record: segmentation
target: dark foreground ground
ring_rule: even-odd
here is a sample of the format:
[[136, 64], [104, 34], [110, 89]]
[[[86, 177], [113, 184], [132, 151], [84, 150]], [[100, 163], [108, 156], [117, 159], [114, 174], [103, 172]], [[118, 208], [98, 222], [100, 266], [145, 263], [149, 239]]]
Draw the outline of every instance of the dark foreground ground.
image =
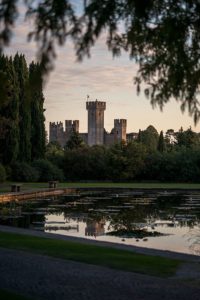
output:
[[[99, 266], [76, 262], [15, 250], [0, 248], [0, 289], [8, 290], [25, 296], [29, 299], [66, 300], [135, 300], [185, 300], [191, 299], [194, 300], [200, 300], [200, 256], [187, 255], [170, 252], [119, 245], [103, 243], [95, 241], [87, 241], [84, 239], [78, 239], [80, 243], [92, 243], [105, 245], [124, 249], [128, 249], [132, 251], [154, 255], [160, 255], [174, 258], [178, 258], [184, 261], [177, 273], [173, 278], [161, 278], [139, 274], [131, 272], [121, 271]], [[47, 234], [39, 232], [28, 231], [30, 235], [37, 236], [45, 236], [51, 238], [77, 240], [77, 238], [73, 238], [56, 235]], [[0, 226], [0, 231], [11, 232], [17, 232], [23, 234], [27, 234], [27, 230]]]
[[178, 278], [168, 279], [164, 279], [133, 273], [109, 269], [107, 268], [69, 261], [32, 254], [20, 251], [4, 249], [0, 249], [0, 288], [7, 289], [24, 295], [31, 299], [45, 299], [52, 300], [57, 299], [90, 300], [115, 300], [146, 299], [150, 300], [161, 299], [178, 299], [182, 300], [187, 299], [200, 300], [200, 287], [196, 281], [192, 282]]

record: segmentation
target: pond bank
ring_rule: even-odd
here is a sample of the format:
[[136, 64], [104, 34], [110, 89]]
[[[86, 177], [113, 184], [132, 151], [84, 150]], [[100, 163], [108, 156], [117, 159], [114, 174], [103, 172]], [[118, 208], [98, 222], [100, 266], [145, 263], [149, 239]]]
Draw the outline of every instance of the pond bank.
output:
[[65, 194], [68, 194], [76, 192], [76, 189], [68, 188], [60, 188], [58, 189], [49, 189], [33, 190], [29, 191], [21, 192], [8, 193], [0, 194], [0, 203], [5, 202], [13, 201], [17, 201], [29, 199], [37, 198], [37, 199], [41, 197], [54, 196]]
[[155, 186], [150, 187], [149, 185], [144, 187], [134, 186], [133, 187], [129, 186], [118, 186], [114, 184], [111, 186], [100, 186], [102, 185], [92, 186], [88, 185], [84, 186], [81, 183], [79, 187], [79, 185], [65, 186], [61, 183], [59, 188], [39, 188], [33, 187], [29, 189], [26, 188], [24, 191], [18, 192], [8, 192], [0, 193], [0, 203], [5, 202], [13, 201], [17, 201], [36, 198], [61, 195], [64, 194], [77, 194], [83, 191], [112, 191], [117, 194], [124, 191], [133, 193], [134, 194], [143, 193], [143, 192], [151, 194], [156, 192], [161, 193], [165, 196], [169, 196], [173, 194], [180, 194], [185, 193], [187, 194], [191, 192], [200, 192], [200, 187], [195, 187], [191, 185], [191, 188], [182, 186], [182, 187], [171, 184], [173, 185], [171, 187], [167, 185], [166, 187], [162, 186], [161, 187]]
[[25, 200], [28, 199], [36, 199], [44, 197], [52, 196], [56, 196], [64, 194], [77, 194], [81, 192], [82, 191], [112, 191], [116, 193], [116, 195], [120, 194], [120, 192], [124, 192], [124, 191], [133, 193], [134, 194], [147, 193], [151, 194], [152, 193], [159, 193], [163, 196], [168, 196], [176, 194], [181, 194], [185, 193], [187, 194], [191, 192], [196, 193], [194, 192], [199, 193], [200, 189], [188, 188], [174, 188], [176, 187], [169, 188], [163, 189], [165, 188], [159, 188], [155, 187], [149, 188], [121, 187], [105, 187], [101, 186], [97, 187], [62, 187], [62, 186], [58, 188], [43, 188], [27, 190], [19, 192], [15, 192], [5, 193], [0, 194], [0, 203], [4, 202]]
[[179, 259], [184, 261], [191, 262], [200, 263], [200, 256], [196, 255], [169, 251], [165, 250], [160, 250], [129, 245], [125, 245], [111, 242], [100, 241], [96, 240], [92, 240], [84, 238], [78, 237], [69, 236], [57, 234], [53, 234], [34, 230], [0, 225], [0, 232], [4, 232], [20, 234], [33, 236], [45, 238], [55, 239], [68, 241], [75, 242], [83, 244], [95, 245], [100, 246], [117, 249], [132, 251], [136, 253], [144, 254], [148, 255], [165, 257], [173, 259]]

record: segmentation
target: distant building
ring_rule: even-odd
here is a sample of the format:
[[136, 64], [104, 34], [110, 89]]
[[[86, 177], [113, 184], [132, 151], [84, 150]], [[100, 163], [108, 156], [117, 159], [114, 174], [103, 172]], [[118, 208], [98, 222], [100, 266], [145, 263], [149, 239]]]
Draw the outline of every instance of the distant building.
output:
[[77, 132], [86, 144], [90, 146], [95, 145], [104, 145], [108, 146], [118, 142], [125, 141], [130, 141], [136, 138], [137, 133], [132, 133], [128, 134], [126, 133], [127, 127], [127, 119], [114, 119], [114, 126], [110, 133], [106, 132], [104, 125], [104, 112], [106, 109], [106, 102], [98, 101], [86, 101], [86, 108], [88, 112], [88, 133], [79, 133], [79, 120], [65, 120], [65, 129], [62, 122], [50, 122], [49, 129], [49, 142], [57, 141], [63, 148], [69, 139], [72, 132]]

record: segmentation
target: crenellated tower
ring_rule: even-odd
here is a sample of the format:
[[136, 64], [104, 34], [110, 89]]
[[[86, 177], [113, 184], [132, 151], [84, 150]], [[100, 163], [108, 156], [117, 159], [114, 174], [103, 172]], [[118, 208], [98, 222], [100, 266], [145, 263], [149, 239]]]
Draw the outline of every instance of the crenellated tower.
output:
[[106, 102], [96, 101], [98, 100], [94, 101], [90, 101], [86, 102], [86, 108], [88, 112], [88, 144], [89, 146], [96, 145], [103, 145], [104, 143], [104, 112], [106, 108]]
[[52, 142], [56, 141], [60, 143], [61, 145], [63, 141], [63, 135], [64, 131], [63, 124], [62, 122], [50, 122], [49, 127], [49, 141]]
[[75, 132], [79, 133], [79, 120], [65, 120], [65, 131], [67, 136], [70, 136], [72, 132]]
[[125, 119], [115, 119], [114, 122], [114, 140], [115, 144], [117, 142], [125, 141], [126, 143], [126, 136], [127, 120]]

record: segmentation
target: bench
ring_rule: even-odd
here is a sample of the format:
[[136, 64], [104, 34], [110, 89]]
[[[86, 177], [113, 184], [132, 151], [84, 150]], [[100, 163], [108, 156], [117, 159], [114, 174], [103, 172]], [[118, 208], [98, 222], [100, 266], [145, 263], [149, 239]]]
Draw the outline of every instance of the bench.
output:
[[11, 192], [20, 192], [21, 188], [22, 185], [20, 184], [12, 184], [11, 187]]
[[57, 188], [58, 181], [49, 181], [48, 184], [49, 184], [49, 188]]

